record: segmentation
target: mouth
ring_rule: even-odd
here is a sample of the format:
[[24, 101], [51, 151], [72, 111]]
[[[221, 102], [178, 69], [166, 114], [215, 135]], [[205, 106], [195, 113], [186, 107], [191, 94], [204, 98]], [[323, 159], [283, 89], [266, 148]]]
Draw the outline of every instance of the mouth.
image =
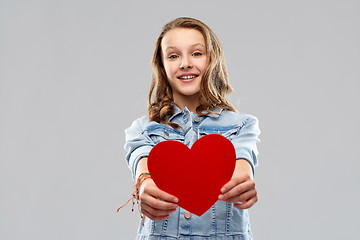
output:
[[196, 79], [194, 78], [196, 78], [200, 75], [192, 74], [188, 74], [186, 75], [182, 75], [178, 77], [177, 78], [183, 82], [190, 82], [194, 80]]

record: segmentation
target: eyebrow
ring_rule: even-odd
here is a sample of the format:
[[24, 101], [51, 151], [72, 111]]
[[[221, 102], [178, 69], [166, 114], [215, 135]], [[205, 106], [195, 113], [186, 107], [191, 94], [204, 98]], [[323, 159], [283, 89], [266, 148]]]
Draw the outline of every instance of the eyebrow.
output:
[[[196, 43], [189, 46], [191, 47], [195, 47], [199, 45], [205, 48], [207, 48], [201, 43]], [[165, 50], [172, 49], [176, 49], [178, 48], [174, 46], [170, 46], [166, 48], [165, 49]]]

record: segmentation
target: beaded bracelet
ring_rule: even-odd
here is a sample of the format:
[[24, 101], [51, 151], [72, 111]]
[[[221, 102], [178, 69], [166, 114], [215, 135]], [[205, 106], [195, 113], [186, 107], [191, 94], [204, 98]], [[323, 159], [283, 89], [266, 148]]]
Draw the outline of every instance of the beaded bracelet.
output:
[[[131, 189], [134, 189], [131, 195], [132, 195], [128, 201], [116, 210], [119, 212], [119, 210], [125, 206], [132, 200], [132, 212], [134, 211], [135, 199], [138, 204], [139, 197], [139, 193], [141, 184], [147, 179], [151, 178], [150, 174], [148, 173], [141, 173], [137, 179], [135, 184], [133, 188]], [[142, 224], [144, 227], [144, 217], [140, 210], [139, 210], [142, 220]]]
[[139, 199], [139, 193], [141, 184], [147, 179], [152, 177], [150, 175], [149, 173], [142, 173], [142, 175], [141, 173], [137, 179], [135, 186], [135, 194], [136, 192], [135, 197], [138, 201]]

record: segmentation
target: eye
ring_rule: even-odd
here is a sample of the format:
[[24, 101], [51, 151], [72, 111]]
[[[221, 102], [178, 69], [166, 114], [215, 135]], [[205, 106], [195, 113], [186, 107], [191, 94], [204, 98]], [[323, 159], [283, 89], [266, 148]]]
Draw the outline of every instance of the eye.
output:
[[203, 54], [200, 52], [195, 52], [194, 51], [193, 56], [201, 56]]
[[172, 59], [176, 59], [178, 56], [174, 54], [171, 55], [167, 58]]

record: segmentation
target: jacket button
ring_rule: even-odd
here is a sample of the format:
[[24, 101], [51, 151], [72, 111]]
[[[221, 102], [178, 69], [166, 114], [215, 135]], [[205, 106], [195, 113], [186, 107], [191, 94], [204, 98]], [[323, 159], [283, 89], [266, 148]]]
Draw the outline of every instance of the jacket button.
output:
[[187, 211], [188, 212], [185, 212], [184, 216], [187, 220], [188, 219], [191, 217], [191, 213]]
[[195, 116], [194, 119], [195, 122], [199, 122], [200, 120], [201, 119], [197, 116]]
[[167, 136], [169, 136], [169, 134], [165, 129], [164, 134]]

